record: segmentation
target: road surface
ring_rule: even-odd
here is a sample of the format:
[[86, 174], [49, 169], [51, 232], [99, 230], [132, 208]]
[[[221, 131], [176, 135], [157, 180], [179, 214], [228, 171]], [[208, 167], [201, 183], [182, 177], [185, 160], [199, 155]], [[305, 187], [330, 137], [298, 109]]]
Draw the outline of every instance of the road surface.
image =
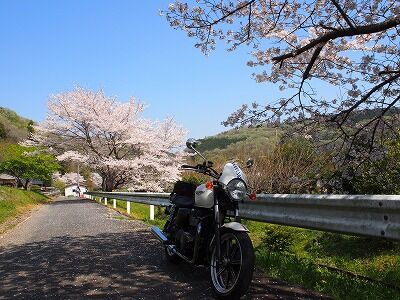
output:
[[[129, 220], [112, 210], [89, 200], [61, 198], [44, 206], [32, 213], [29, 218], [0, 237], [0, 299], [19, 298], [82, 298], [91, 297], [113, 299], [128, 298], [141, 299], [213, 299], [212, 293], [206, 268], [190, 266], [186, 264], [175, 266], [168, 263], [164, 257], [163, 249], [156, 239], [150, 234], [148, 225], [139, 221]], [[260, 273], [256, 273], [251, 289], [245, 299], [321, 299], [318, 295], [284, 283], [270, 280]]]

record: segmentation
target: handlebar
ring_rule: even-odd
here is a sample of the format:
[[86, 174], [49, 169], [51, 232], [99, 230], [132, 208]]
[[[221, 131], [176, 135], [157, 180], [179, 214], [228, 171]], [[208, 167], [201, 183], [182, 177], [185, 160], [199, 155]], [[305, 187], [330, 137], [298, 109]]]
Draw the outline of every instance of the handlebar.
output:
[[180, 167], [183, 169], [188, 169], [186, 168], [193, 169], [198, 169], [198, 166], [183, 165]]
[[194, 171], [198, 170], [196, 171], [200, 170], [198, 165], [196, 166], [182, 165], [181, 168], [182, 169], [196, 170]]
[[184, 169], [196, 171], [196, 172], [208, 175], [214, 178], [218, 178], [219, 177], [217, 172], [210, 166], [208, 166], [204, 164], [197, 164], [196, 166], [184, 165], [181, 166], [181, 169]]

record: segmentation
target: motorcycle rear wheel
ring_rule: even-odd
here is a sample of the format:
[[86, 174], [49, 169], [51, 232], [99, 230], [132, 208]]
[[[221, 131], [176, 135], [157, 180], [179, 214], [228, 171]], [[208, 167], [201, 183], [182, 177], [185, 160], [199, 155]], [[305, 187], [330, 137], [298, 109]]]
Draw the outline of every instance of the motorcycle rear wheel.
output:
[[215, 246], [212, 252], [211, 257], [210, 272], [213, 291], [219, 299], [238, 299], [246, 293], [250, 285], [252, 279], [254, 268], [254, 252], [252, 243], [247, 233], [245, 232], [239, 232], [228, 230], [221, 235], [221, 261], [217, 262]]

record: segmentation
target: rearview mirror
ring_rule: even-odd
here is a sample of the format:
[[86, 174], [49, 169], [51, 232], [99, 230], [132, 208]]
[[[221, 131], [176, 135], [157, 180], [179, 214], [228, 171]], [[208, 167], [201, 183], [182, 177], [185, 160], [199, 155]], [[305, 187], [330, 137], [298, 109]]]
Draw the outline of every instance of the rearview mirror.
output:
[[248, 169], [249, 168], [253, 166], [254, 164], [254, 159], [250, 158], [246, 161], [246, 165]]
[[198, 145], [200, 142], [192, 138], [189, 138], [186, 143], [187, 148], [197, 154], [205, 160], [203, 161], [207, 161], [207, 158], [203, 156], [200, 152], [195, 149]]
[[191, 149], [195, 149], [199, 143], [198, 141], [193, 138], [189, 138], [186, 143], [187, 148]]

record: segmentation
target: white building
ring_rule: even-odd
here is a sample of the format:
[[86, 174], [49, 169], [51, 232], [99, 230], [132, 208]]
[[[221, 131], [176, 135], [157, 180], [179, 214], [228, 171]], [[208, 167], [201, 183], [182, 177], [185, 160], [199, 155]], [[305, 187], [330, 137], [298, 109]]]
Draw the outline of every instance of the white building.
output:
[[78, 188], [77, 184], [70, 184], [65, 187], [65, 196], [74, 196], [83, 197], [83, 192], [84, 194], [87, 190], [87, 188], [85, 185], [81, 184], [79, 186], [79, 190], [78, 192]]

